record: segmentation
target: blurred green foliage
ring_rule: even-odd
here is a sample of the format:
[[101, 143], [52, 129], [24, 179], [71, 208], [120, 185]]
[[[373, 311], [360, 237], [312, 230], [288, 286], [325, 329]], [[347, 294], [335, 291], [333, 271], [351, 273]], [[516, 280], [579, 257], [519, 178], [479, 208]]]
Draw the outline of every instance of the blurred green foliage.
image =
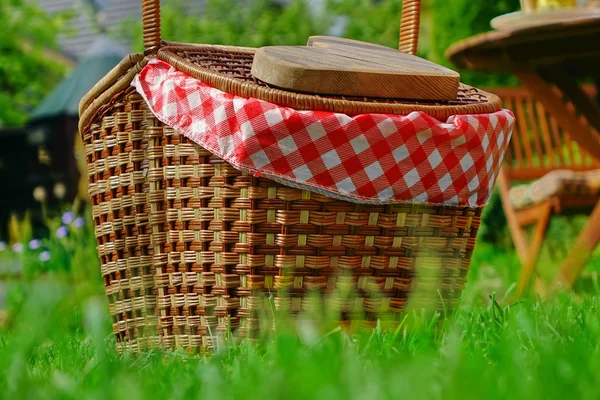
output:
[[[428, 0], [432, 3], [431, 20], [431, 33], [432, 37], [431, 44], [430, 59], [436, 63], [452, 66], [445, 58], [445, 52], [452, 44], [460, 40], [465, 39], [476, 34], [491, 31], [490, 20], [497, 16], [519, 10], [520, 6], [519, 0]], [[507, 74], [493, 74], [470, 71], [460, 70], [462, 81], [469, 84], [480, 87], [485, 86], [511, 86], [516, 84], [515, 78]]]
[[[162, 7], [162, 34], [164, 39], [172, 41], [257, 47], [269, 45], [301, 45], [306, 43], [308, 37], [312, 35], [329, 34], [331, 30], [338, 31], [345, 37], [396, 47], [398, 43], [401, 8], [401, 0], [322, 0], [322, 8], [306, 0], [295, 0], [284, 6], [278, 5], [268, 0], [258, 0], [242, 4], [237, 0], [208, 0], [201, 16], [186, 13], [185, 3], [181, 0], [171, 0]], [[118, 33], [132, 40], [137, 51], [143, 50], [141, 22], [130, 20], [124, 23]], [[427, 40], [422, 40], [421, 53], [426, 56]], [[429, 7], [424, 5], [424, 15], [428, 14]], [[427, 28], [425, 23], [423, 31], [426, 37]]]
[[401, 9], [401, 1], [397, 0], [386, 0], [379, 2], [375, 2], [371, 0], [341, 0], [341, 1], [329, 1], [329, 10], [332, 14], [345, 19], [346, 21], [345, 29], [342, 36], [353, 39], [365, 41], [393, 47], [398, 47]]
[[0, 26], [2, 30], [2, 39], [0, 43], [0, 126], [18, 126], [23, 124], [32, 108], [50, 91], [65, 72], [65, 66], [59, 62], [51, 59], [44, 54], [44, 50], [56, 48], [56, 36], [63, 28], [69, 16], [65, 14], [49, 16], [35, 2], [28, 0], [0, 0]]
[[[173, 0], [162, 6], [162, 36], [165, 40], [182, 42], [216, 44], [255, 47], [267, 45], [304, 44], [309, 35], [323, 33], [327, 25], [327, 17], [322, 18], [312, 15], [305, 1], [295, 1], [287, 7], [278, 6], [267, 0], [259, 0], [247, 3], [236, 0], [207, 0], [204, 11], [200, 16], [186, 12], [185, 2], [181, 0]], [[139, 51], [143, 50], [142, 27], [139, 21], [129, 20], [124, 23], [118, 33], [132, 40], [135, 50]]]

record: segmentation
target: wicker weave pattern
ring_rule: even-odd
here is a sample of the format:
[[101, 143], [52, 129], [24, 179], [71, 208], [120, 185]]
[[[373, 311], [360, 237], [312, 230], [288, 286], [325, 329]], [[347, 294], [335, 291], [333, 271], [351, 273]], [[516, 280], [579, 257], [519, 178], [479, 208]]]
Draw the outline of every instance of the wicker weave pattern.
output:
[[444, 305], [438, 304], [439, 308], [454, 309], [463, 289], [478, 226], [480, 209], [401, 205], [374, 206], [354, 204], [283, 186], [266, 179], [248, 176], [148, 115], [148, 147], [152, 237], [158, 294], [157, 302], [164, 347], [212, 348], [213, 336], [224, 333], [228, 328], [239, 329], [240, 335], [254, 337], [259, 331], [261, 313], [269, 306], [264, 302], [269, 295], [273, 296], [276, 310], [295, 315], [306, 308], [307, 295], [314, 290], [334, 302], [343, 320], [373, 321], [378, 318], [398, 319], [406, 304], [416, 267], [439, 271], [441, 282], [422, 280], [422, 285], [432, 293], [434, 303], [439, 301], [437, 290], [441, 288]]
[[150, 113], [139, 95], [128, 89], [114, 98], [105, 115], [84, 132], [98, 247], [115, 333], [121, 346], [133, 350], [160, 345], [166, 348], [212, 349], [216, 336], [231, 328], [248, 337], [256, 336], [268, 305], [265, 298], [272, 296], [276, 309], [294, 315], [307, 307], [309, 294], [318, 292], [339, 312], [343, 324], [355, 321], [373, 324], [376, 319], [398, 320], [414, 287], [413, 278], [418, 270], [438, 272], [437, 278], [419, 280], [421, 288], [430, 293], [428, 300], [447, 310], [456, 308], [464, 286], [482, 209], [399, 204], [391, 205], [363, 205], [334, 200], [318, 194], [286, 187], [269, 180], [248, 176], [161, 123]]
[[404, 52], [414, 55], [417, 54], [418, 43], [420, 27], [421, 1], [419, 0], [403, 0], [402, 5], [402, 14], [400, 32], [399, 49]]
[[126, 344], [128, 349], [136, 350], [145, 346], [135, 339], [143, 336], [149, 340], [156, 335], [155, 328], [157, 324], [155, 315], [156, 301], [152, 263], [152, 249], [150, 245], [149, 218], [149, 207], [147, 201], [148, 186], [144, 172], [147, 168], [144, 104], [140, 95], [128, 94], [127, 100], [115, 99], [110, 112], [89, 130], [83, 133], [90, 182], [89, 191], [92, 200], [95, 229], [102, 272], [113, 322], [113, 330], [120, 344]]

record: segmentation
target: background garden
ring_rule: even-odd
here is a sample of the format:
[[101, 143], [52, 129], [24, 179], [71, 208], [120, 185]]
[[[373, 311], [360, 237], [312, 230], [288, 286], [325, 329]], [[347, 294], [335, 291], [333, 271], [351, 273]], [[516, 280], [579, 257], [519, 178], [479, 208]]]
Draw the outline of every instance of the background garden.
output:
[[[32, 222], [32, 212], [10, 206], [11, 191], [0, 191], [5, 206], [0, 215], [13, 215], [0, 242], [0, 398], [124, 398], [310, 398], [337, 399], [397, 398], [472, 399], [491, 398], [598, 398], [600, 391], [600, 345], [599, 289], [594, 272], [600, 264], [595, 255], [574, 292], [564, 293], [543, 301], [533, 296], [509, 303], [520, 267], [497, 195], [487, 208], [460, 312], [445, 319], [439, 315], [409, 314], [395, 332], [377, 330], [349, 336], [339, 330], [278, 326], [274, 335], [257, 345], [226, 338], [210, 359], [179, 352], [172, 353], [118, 354], [115, 349], [96, 250], [90, 207], [81, 199], [46, 204], [43, 196], [36, 200], [38, 219], [44, 220], [42, 228]], [[397, 44], [401, 0], [274, 1], [207, 0], [198, 14], [188, 12], [188, 1], [170, 0], [163, 7], [163, 37], [173, 41], [253, 46], [305, 43], [308, 35], [331, 34], [392, 46]], [[73, 12], [45, 13], [36, 3], [23, 0], [0, 0], [0, 25], [3, 30], [0, 57], [0, 128], [11, 129], [26, 125], [32, 110], [53, 88], [55, 83], [69, 73], [69, 67], [46, 51], [56, 48], [59, 35], [78, 35], [71, 23]], [[489, 29], [489, 21], [495, 16], [519, 9], [519, 0], [425, 0], [421, 56], [448, 66], [443, 54], [451, 43]], [[553, 219], [540, 264], [542, 274], [551, 278], [585, 220], [584, 216]], [[106, 33], [113, 38], [129, 38], [135, 51], [141, 50], [141, 24], [136, 20], [125, 19]], [[514, 77], [461, 72], [463, 82], [481, 87], [516, 85]], [[89, 17], [96, 18], [92, 1]]]

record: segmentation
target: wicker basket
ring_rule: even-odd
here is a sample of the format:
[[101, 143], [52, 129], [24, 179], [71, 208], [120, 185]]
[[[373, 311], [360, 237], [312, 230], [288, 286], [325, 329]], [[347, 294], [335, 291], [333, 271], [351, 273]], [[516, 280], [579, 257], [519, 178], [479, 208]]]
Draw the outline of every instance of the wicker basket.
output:
[[[332, 110], [352, 115], [370, 112], [405, 114], [419, 109], [439, 119], [455, 114], [488, 113], [501, 109], [498, 97], [461, 85], [459, 100], [448, 103], [422, 103], [375, 99], [355, 99], [313, 96], [274, 89], [252, 79], [250, 71], [254, 49], [161, 42], [159, 0], [143, 0], [145, 54], [130, 55], [82, 99], [80, 129], [85, 144], [91, 197], [101, 268], [118, 346], [132, 350], [154, 347], [210, 350], [216, 337], [231, 328], [244, 338], [257, 336], [265, 309], [270, 314], [269, 295], [274, 309], [295, 315], [308, 306], [309, 294], [318, 293], [339, 312], [342, 323], [372, 324], [378, 319], [398, 321], [415, 286], [412, 281], [419, 269], [439, 271], [437, 279], [421, 279], [420, 286], [431, 290], [434, 304], [447, 310], [456, 309], [465, 284], [482, 209], [411, 204], [367, 205], [335, 200], [316, 193], [290, 188], [236, 169], [156, 119], [140, 95], [129, 85], [136, 74], [146, 65], [148, 56], [157, 57], [220, 90], [300, 109]], [[421, 1], [404, 0], [400, 49], [416, 53]]]

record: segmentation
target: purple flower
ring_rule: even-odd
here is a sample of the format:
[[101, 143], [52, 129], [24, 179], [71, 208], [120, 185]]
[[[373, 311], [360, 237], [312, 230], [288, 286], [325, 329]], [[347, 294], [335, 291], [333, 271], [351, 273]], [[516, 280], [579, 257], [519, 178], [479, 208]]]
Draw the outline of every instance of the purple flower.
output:
[[0, 241], [0, 251], [5, 251], [7, 247], [7, 246], [6, 242], [2, 241]]
[[24, 245], [21, 243], [16, 243], [12, 246], [12, 250], [17, 253], [22, 253], [24, 249]]
[[44, 251], [40, 253], [39, 258], [40, 261], [45, 262], [49, 261], [51, 257], [51, 255], [49, 251]]
[[71, 223], [74, 219], [74, 214], [70, 211], [68, 211], [63, 214], [61, 219], [63, 223], [64, 224], [66, 225]]
[[66, 226], [62, 226], [56, 231], [56, 235], [59, 239], [67, 236], [69, 232], [67, 227]]
[[77, 228], [82, 228], [85, 224], [85, 220], [81, 217], [77, 217], [73, 222], [74, 227]]
[[29, 247], [31, 250], [35, 250], [40, 248], [41, 246], [41, 241], [38, 239], [34, 239], [29, 242]]

